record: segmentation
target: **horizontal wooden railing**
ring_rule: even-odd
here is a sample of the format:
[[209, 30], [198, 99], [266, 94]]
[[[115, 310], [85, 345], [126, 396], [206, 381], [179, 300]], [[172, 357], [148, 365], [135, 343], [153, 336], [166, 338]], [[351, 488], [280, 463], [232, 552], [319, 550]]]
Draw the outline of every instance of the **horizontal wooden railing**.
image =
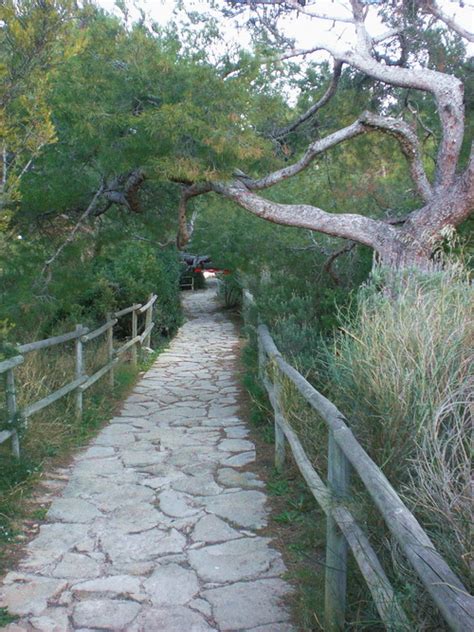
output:
[[[137, 346], [150, 347], [151, 332], [154, 326], [153, 317], [153, 306], [157, 299], [157, 295], [151, 295], [145, 304], [136, 304], [108, 315], [105, 323], [93, 331], [78, 324], [75, 330], [58, 336], [17, 346], [19, 355], [0, 362], [0, 375], [6, 373], [5, 385], [7, 417], [6, 428], [0, 431], [0, 445], [11, 438], [13, 455], [20, 457], [19, 425], [27, 427], [29, 417], [70, 393], [75, 392], [75, 411], [78, 418], [82, 418], [83, 408], [83, 393], [106, 374], [110, 373], [110, 385], [114, 387], [114, 368], [123, 354], [130, 349], [132, 365], [137, 365]], [[17, 400], [14, 369], [23, 363], [25, 354], [58, 345], [75, 340], [75, 379], [43, 398], [18, 409]], [[87, 375], [85, 370], [84, 345], [103, 334], [107, 334], [107, 346], [108, 362], [91, 376]], [[132, 334], [131, 339], [118, 348], [114, 348], [113, 329], [120, 318], [129, 314], [132, 316]], [[144, 331], [138, 335], [138, 316], [145, 314]]]
[[[371, 544], [349, 509], [351, 471], [357, 473], [395, 539], [438, 608], [450, 629], [461, 632], [474, 629], [474, 599], [446, 563], [416, 519], [404, 504], [383, 473], [361, 446], [349, 428], [344, 417], [336, 406], [315, 389], [297, 370], [284, 360], [265, 325], [261, 324], [257, 328], [259, 355], [259, 376], [268, 394], [274, 413], [275, 439], [275, 466], [279, 471], [284, 467], [287, 442], [297, 466], [316, 500], [325, 513], [327, 524], [325, 578], [325, 631], [339, 631], [345, 629], [345, 609], [347, 585], [347, 554], [350, 549], [367, 584], [382, 622], [387, 630], [412, 630], [410, 624]], [[285, 417], [281, 393], [284, 379], [288, 380], [312, 408], [324, 421], [328, 430], [328, 463], [326, 484], [316, 471], [308, 458], [300, 441]], [[255, 305], [253, 297], [248, 291], [244, 291], [244, 305]]]

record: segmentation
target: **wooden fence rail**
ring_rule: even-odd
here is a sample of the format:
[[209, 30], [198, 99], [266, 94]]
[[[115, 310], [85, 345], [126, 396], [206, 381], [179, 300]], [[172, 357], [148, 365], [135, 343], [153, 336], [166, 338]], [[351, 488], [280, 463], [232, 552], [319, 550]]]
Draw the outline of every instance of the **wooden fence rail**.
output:
[[[382, 472], [360, 445], [348, 426], [342, 413], [289, 364], [284, 360], [265, 325], [257, 327], [259, 351], [259, 374], [269, 396], [274, 412], [275, 434], [275, 466], [279, 469], [283, 468], [285, 459], [285, 442], [289, 444], [295, 461], [316, 500], [326, 514], [327, 520], [325, 601], [325, 630], [330, 631], [343, 630], [345, 625], [345, 610], [347, 563], [347, 551], [351, 550], [370, 591], [379, 614], [386, 628], [390, 630], [410, 630], [410, 626], [391, 585], [367, 537], [347, 507], [349, 496], [349, 479], [351, 471], [358, 475], [398, 544], [441, 613], [450, 629], [461, 632], [474, 629], [474, 600], [438, 552], [416, 519], [409, 511]], [[310, 462], [297, 436], [284, 416], [281, 394], [283, 377], [290, 381], [304, 399], [324, 421], [328, 429], [328, 479], [326, 485]]]
[[[19, 355], [0, 362], [0, 375], [6, 373], [5, 386], [7, 417], [6, 428], [0, 431], [0, 444], [11, 439], [12, 452], [16, 457], [20, 457], [19, 427], [26, 428], [29, 417], [70, 393], [74, 393], [76, 416], [82, 419], [83, 409], [83, 393], [103, 376], [110, 372], [111, 386], [114, 385], [114, 368], [123, 353], [129, 349], [132, 350], [131, 361], [135, 366], [137, 362], [137, 346], [150, 346], [150, 335], [155, 323], [153, 321], [153, 307], [157, 299], [157, 295], [151, 294], [145, 304], [135, 304], [107, 316], [106, 322], [92, 332], [78, 324], [74, 330], [65, 334], [34, 342], [24, 344], [17, 347]], [[17, 402], [14, 369], [23, 363], [25, 354], [62, 344], [70, 341], [75, 341], [75, 379], [43, 398], [18, 409]], [[85, 352], [84, 345], [103, 334], [107, 335], [108, 362], [91, 376], [87, 375], [85, 368]], [[120, 317], [132, 314], [132, 338], [118, 349], [114, 349], [113, 329]], [[144, 331], [138, 335], [138, 316], [145, 313]]]

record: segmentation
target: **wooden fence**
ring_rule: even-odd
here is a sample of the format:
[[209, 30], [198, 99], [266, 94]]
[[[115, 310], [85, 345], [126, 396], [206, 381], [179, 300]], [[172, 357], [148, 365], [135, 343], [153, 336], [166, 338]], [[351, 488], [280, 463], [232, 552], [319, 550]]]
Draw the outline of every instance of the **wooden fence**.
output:
[[[14, 456], [20, 456], [19, 427], [26, 428], [29, 417], [70, 393], [74, 392], [76, 417], [82, 418], [83, 406], [83, 393], [103, 376], [109, 373], [111, 387], [114, 385], [114, 368], [125, 351], [131, 349], [131, 363], [137, 365], [137, 346], [149, 347], [151, 332], [154, 326], [153, 317], [153, 306], [158, 296], [152, 294], [144, 305], [138, 303], [109, 315], [103, 325], [91, 332], [81, 325], [77, 325], [75, 330], [62, 335], [18, 346], [18, 355], [0, 363], [0, 374], [6, 373], [6, 400], [7, 416], [6, 429], [0, 431], [0, 444], [10, 439]], [[75, 379], [43, 398], [20, 409], [17, 404], [14, 370], [24, 362], [24, 356], [28, 353], [55, 346], [70, 341], [75, 341]], [[106, 335], [107, 343], [108, 362], [91, 376], [87, 375], [85, 361], [85, 344], [102, 335]], [[118, 348], [114, 348], [113, 328], [120, 318], [130, 314], [132, 321], [132, 332], [130, 340]], [[142, 334], [138, 334], [138, 315], [145, 315]]]
[[[365, 533], [348, 508], [350, 497], [350, 477], [352, 472], [357, 473], [399, 546], [438, 608], [450, 629], [459, 632], [474, 630], [474, 599], [446, 563], [416, 519], [404, 504], [381, 470], [368, 455], [351, 432], [342, 413], [307, 381], [296, 369], [286, 362], [276, 346], [267, 327], [261, 323], [257, 328], [259, 355], [259, 376], [268, 394], [274, 413], [275, 441], [275, 467], [281, 471], [285, 464], [286, 444], [290, 447], [295, 462], [316, 500], [326, 515], [325, 610], [325, 629], [329, 632], [345, 629], [345, 610], [347, 586], [347, 554], [351, 551], [369, 589], [380, 617], [386, 629], [396, 631], [412, 629], [381, 564]], [[327, 479], [326, 484], [313, 467], [299, 439], [284, 416], [281, 394], [283, 379], [289, 380], [305, 400], [324, 421], [328, 430], [328, 456]], [[254, 304], [254, 299], [248, 291], [244, 291], [244, 305]]]

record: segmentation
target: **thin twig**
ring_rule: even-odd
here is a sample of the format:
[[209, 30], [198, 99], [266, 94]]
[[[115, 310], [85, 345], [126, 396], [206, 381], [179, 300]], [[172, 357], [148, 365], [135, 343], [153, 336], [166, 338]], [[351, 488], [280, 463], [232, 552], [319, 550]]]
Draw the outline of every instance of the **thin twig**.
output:
[[45, 277], [47, 284], [51, 278], [51, 267], [67, 245], [73, 241], [77, 233], [84, 222], [92, 212], [105, 187], [103, 182], [96, 192], [88, 207], [80, 217], [78, 221], [71, 231], [66, 239], [51, 257], [46, 262], [41, 272], [41, 276]]

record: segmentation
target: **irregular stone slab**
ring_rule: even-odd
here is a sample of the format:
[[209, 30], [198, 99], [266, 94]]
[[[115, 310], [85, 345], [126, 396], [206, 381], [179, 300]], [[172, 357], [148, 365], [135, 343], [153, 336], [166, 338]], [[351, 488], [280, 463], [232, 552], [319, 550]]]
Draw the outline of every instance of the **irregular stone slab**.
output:
[[161, 555], [172, 553], [179, 553], [184, 549], [186, 541], [185, 537], [173, 528], [169, 531], [154, 529], [153, 530], [137, 534], [106, 533], [101, 538], [102, 548], [109, 556], [113, 563], [121, 564], [130, 562], [145, 561], [155, 559]]
[[153, 604], [159, 606], [176, 605], [183, 605], [190, 601], [199, 590], [199, 586], [197, 576], [195, 572], [191, 570], [185, 569], [176, 564], [168, 564], [168, 565], [160, 567], [143, 583], [144, 589], [148, 594]]
[[251, 442], [247, 440], [241, 439], [223, 439], [219, 444], [217, 449], [230, 452], [236, 452], [255, 451], [255, 445]]
[[149, 418], [151, 422], [156, 423], [163, 421], [170, 423], [187, 419], [190, 420], [205, 417], [207, 412], [205, 407], [191, 406], [193, 407], [188, 407], [172, 408], [165, 411], [159, 411], [151, 415]]
[[152, 608], [142, 611], [135, 621], [127, 628], [127, 632], [215, 632], [215, 628], [210, 627], [202, 615], [187, 607], [179, 606], [164, 608]]
[[87, 523], [102, 515], [100, 511], [92, 504], [80, 498], [58, 498], [54, 500], [47, 513], [47, 517], [50, 521], [57, 520], [62, 522], [75, 523]]
[[81, 599], [90, 598], [92, 594], [96, 598], [102, 597], [121, 596], [126, 597], [140, 592], [140, 581], [137, 577], [133, 577], [128, 575], [113, 575], [115, 576], [105, 577], [75, 584], [71, 589], [75, 596]]
[[[226, 453], [215, 450], [211, 450], [207, 452], [196, 447], [190, 450], [185, 449], [176, 451], [175, 454], [168, 459], [168, 463], [176, 467], [186, 468], [187, 470], [192, 469], [189, 473], [194, 474], [193, 468], [194, 468], [201, 464], [208, 463], [218, 463], [230, 455], [230, 453]], [[189, 466], [190, 462], [194, 465]]]
[[0, 593], [0, 607], [5, 607], [12, 615], [28, 615], [26, 614], [40, 615], [46, 608], [49, 600], [57, 596], [66, 588], [67, 583], [62, 580], [47, 578], [36, 576], [31, 576], [26, 580], [14, 582], [13, 584], [3, 586]]
[[161, 524], [163, 515], [152, 505], [147, 503], [140, 503], [138, 504], [130, 504], [115, 510], [111, 518], [108, 523], [108, 528], [126, 533], [139, 533], [148, 530]]
[[166, 514], [173, 517], [184, 517], [196, 515], [200, 510], [195, 508], [190, 504], [190, 499], [183, 494], [172, 490], [168, 490], [159, 494], [159, 505], [161, 510]]
[[19, 564], [23, 568], [33, 568], [56, 561], [86, 537], [88, 528], [87, 525], [79, 524], [65, 524], [58, 523], [42, 525], [38, 536], [27, 545], [28, 556]]
[[101, 565], [95, 560], [87, 556], [76, 553], [67, 553], [55, 568], [52, 574], [54, 577], [63, 578], [74, 579], [93, 578], [99, 576], [101, 569]]
[[189, 551], [189, 557], [190, 563], [204, 581], [220, 583], [237, 581], [256, 578], [269, 570], [273, 561], [279, 557], [279, 553], [268, 547], [269, 538], [244, 538]]
[[191, 476], [184, 478], [180, 478], [171, 484], [172, 488], [175, 490], [197, 496], [202, 495], [206, 496], [215, 495], [221, 492], [222, 488], [218, 486], [210, 475], [201, 475], [199, 476]]
[[125, 485], [119, 486], [112, 485], [111, 489], [91, 497], [91, 501], [101, 510], [111, 512], [125, 505], [134, 505], [139, 502], [143, 502], [147, 503], [154, 500], [154, 491], [141, 485]]
[[80, 455], [76, 460], [79, 461], [92, 458], [100, 458], [113, 456], [115, 455], [115, 451], [113, 447], [91, 446], [93, 447], [88, 448], [87, 451]]
[[289, 614], [281, 604], [281, 599], [291, 591], [289, 585], [279, 579], [266, 579], [249, 582], [241, 582], [226, 586], [204, 591], [202, 596], [212, 604], [215, 619], [220, 630], [232, 630], [251, 629], [263, 625], [279, 624], [289, 620]]
[[167, 457], [164, 453], [153, 450], [146, 451], [136, 450], [129, 450], [120, 452], [124, 465], [127, 467], [137, 467], [151, 465], [164, 462], [162, 461]]
[[130, 432], [122, 432], [110, 433], [105, 431], [99, 435], [93, 442], [96, 446], [113, 447], [124, 447], [130, 445], [130, 443], [134, 441], [134, 435]]
[[220, 468], [217, 473], [217, 479], [219, 483], [225, 486], [230, 487], [252, 488], [253, 487], [264, 487], [265, 483], [259, 479], [253, 472], [240, 472], [231, 468]]
[[83, 497], [88, 499], [94, 495], [104, 493], [119, 487], [120, 486], [115, 486], [113, 480], [101, 477], [95, 477], [82, 475], [80, 476], [74, 474], [63, 492], [63, 498], [74, 498]]
[[249, 435], [249, 430], [246, 428], [242, 426], [234, 426], [236, 427], [231, 427], [225, 428], [225, 431], [228, 438], [244, 438]]
[[208, 418], [203, 420], [202, 423], [203, 426], [212, 427], [222, 427], [224, 428], [232, 426], [242, 426], [242, 420], [237, 417], [216, 416], [209, 415]]
[[73, 613], [73, 621], [75, 626], [86, 628], [113, 630], [123, 630], [137, 615], [141, 608], [139, 604], [131, 601], [101, 599], [99, 600], [88, 600], [83, 602], [79, 602], [74, 608]]
[[56, 607], [54, 608], [48, 608], [42, 616], [38, 617], [33, 617], [29, 620], [37, 632], [66, 632], [70, 629], [67, 609]]
[[128, 401], [122, 408], [120, 412], [120, 417], [141, 417], [146, 415], [148, 411], [146, 407], [137, 403], [133, 403]]
[[247, 465], [255, 461], [256, 457], [255, 451], [251, 451], [249, 452], [245, 452], [237, 454], [221, 460], [221, 463], [226, 466], [239, 467]]
[[194, 541], [213, 543], [222, 542], [235, 539], [242, 537], [241, 534], [215, 515], [206, 515], [197, 522], [191, 536]]
[[107, 458], [87, 459], [77, 463], [75, 467], [75, 474], [78, 475], [98, 476], [103, 475], [113, 474], [118, 476], [123, 470], [123, 466], [118, 458], [112, 458]]
[[217, 515], [245, 528], [261, 528], [265, 526], [267, 513], [265, 509], [265, 495], [261, 492], [250, 490], [224, 494], [214, 497], [203, 497], [203, 501], [208, 511]]

